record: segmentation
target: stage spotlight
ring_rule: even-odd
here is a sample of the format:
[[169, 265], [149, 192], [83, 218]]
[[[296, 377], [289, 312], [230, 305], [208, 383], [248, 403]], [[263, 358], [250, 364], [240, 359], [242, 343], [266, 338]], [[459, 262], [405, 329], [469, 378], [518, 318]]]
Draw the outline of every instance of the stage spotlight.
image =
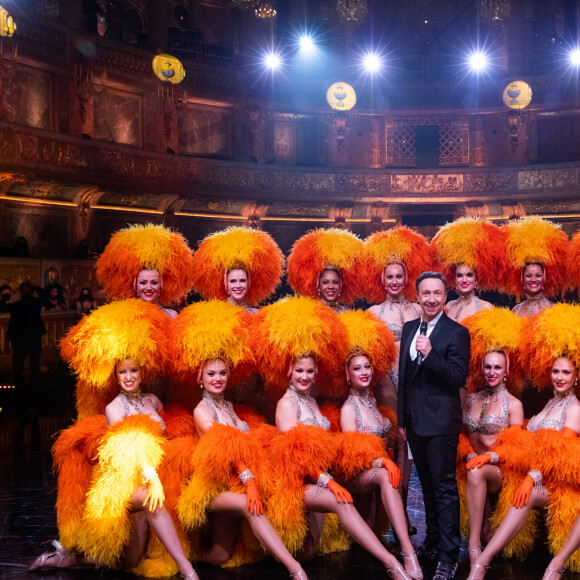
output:
[[362, 63], [364, 68], [366, 72], [370, 74], [374, 74], [380, 71], [383, 66], [383, 62], [381, 56], [376, 53], [370, 52], [363, 56]]
[[473, 72], [479, 73], [484, 71], [488, 68], [489, 64], [488, 58], [486, 54], [480, 51], [475, 51], [469, 55], [468, 60], [469, 66]]
[[266, 68], [272, 71], [276, 71], [280, 68], [282, 64], [282, 60], [279, 54], [273, 51], [269, 51], [264, 57], [263, 61]]
[[313, 53], [316, 49], [316, 45], [313, 38], [309, 34], [304, 34], [299, 37], [298, 43], [301, 50], [305, 53]]
[[569, 54], [569, 59], [571, 64], [575, 67], [580, 67], [580, 48], [576, 48], [572, 50], [571, 50]]

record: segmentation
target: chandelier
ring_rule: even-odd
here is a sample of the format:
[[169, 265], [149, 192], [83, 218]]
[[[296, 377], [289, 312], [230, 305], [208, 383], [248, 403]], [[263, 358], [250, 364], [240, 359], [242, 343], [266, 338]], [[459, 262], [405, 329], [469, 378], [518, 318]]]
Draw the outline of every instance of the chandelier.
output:
[[347, 24], [358, 24], [367, 17], [367, 0], [337, 0], [336, 5], [337, 13], [340, 21]]
[[481, 0], [481, 19], [497, 24], [501, 24], [507, 20], [508, 20], [511, 14], [511, 7], [510, 0]]
[[258, 6], [255, 9], [255, 14], [257, 18], [264, 20], [270, 20], [276, 18], [277, 12], [273, 7], [270, 2], [259, 2]]

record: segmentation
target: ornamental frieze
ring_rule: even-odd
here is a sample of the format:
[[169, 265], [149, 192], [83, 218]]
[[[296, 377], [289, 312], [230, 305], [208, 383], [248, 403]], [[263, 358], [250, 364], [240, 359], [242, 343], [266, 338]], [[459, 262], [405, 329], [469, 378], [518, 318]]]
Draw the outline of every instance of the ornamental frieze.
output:
[[531, 200], [525, 203], [528, 213], [553, 214], [569, 212], [576, 208], [573, 208], [574, 202], [570, 200], [552, 200], [548, 199], [546, 200]]
[[38, 151], [38, 138], [31, 136], [24, 136], [20, 135], [19, 138], [19, 149], [20, 157], [25, 161], [38, 161], [39, 156]]
[[394, 193], [403, 193], [407, 192], [418, 193], [424, 193], [463, 192], [463, 174], [445, 174], [439, 175], [435, 174], [429, 175], [417, 175], [393, 174], [391, 177], [391, 191]]
[[487, 191], [510, 190], [515, 188], [517, 182], [515, 173], [483, 173], [479, 174], [464, 174], [464, 185], [465, 191], [480, 192]]
[[10, 131], [0, 131], [0, 159], [7, 160], [11, 159], [14, 155], [15, 151], [14, 134]]
[[66, 167], [83, 168], [87, 168], [92, 165], [89, 160], [89, 158], [86, 154], [87, 152], [82, 150], [80, 146], [69, 144], [49, 141], [42, 143], [40, 157], [41, 161], [55, 165]]
[[340, 175], [336, 177], [337, 185], [337, 191], [351, 191], [365, 193], [379, 193], [384, 194], [389, 191], [390, 182], [389, 175], [371, 175], [363, 173], [358, 174], [350, 174]]
[[519, 190], [534, 189], [545, 189], [560, 188], [568, 186], [575, 186], [577, 181], [577, 169], [554, 169], [552, 170], [519, 171], [518, 176], [518, 186]]
[[335, 175], [327, 173], [305, 173], [283, 172], [275, 172], [275, 186], [277, 190], [293, 192], [313, 192], [330, 193], [334, 192]]
[[323, 204], [314, 206], [309, 204], [293, 203], [275, 202], [270, 205], [268, 213], [270, 215], [283, 216], [308, 217], [328, 217], [329, 207], [327, 204]]
[[254, 180], [252, 172], [238, 168], [232, 168], [220, 166], [216, 167], [209, 166], [202, 182], [206, 186], [225, 188], [230, 188], [238, 190], [246, 190], [254, 188]]

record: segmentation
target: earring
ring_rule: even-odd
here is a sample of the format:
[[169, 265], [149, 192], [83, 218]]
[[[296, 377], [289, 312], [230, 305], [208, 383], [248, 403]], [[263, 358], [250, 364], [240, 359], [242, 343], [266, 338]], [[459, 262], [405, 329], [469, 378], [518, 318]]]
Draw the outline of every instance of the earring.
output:
[[200, 382], [199, 385], [201, 390], [205, 389], [204, 388], [202, 382]]

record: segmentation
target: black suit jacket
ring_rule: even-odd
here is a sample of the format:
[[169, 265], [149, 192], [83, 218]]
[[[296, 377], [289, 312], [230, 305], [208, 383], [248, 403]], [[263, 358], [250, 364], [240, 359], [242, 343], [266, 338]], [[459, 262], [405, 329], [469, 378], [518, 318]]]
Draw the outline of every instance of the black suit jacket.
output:
[[[403, 324], [399, 368], [399, 387], [397, 395], [397, 413], [399, 426], [408, 427], [405, 423], [404, 408], [411, 419], [413, 430], [420, 436], [455, 435], [460, 433], [462, 428], [462, 414], [459, 390], [465, 385], [470, 357], [470, 337], [468, 329], [452, 320], [443, 312], [429, 338], [433, 349], [414, 372], [414, 366], [409, 365], [409, 351], [412, 340], [420, 324], [420, 318]], [[408, 376], [412, 371], [415, 376]]]

